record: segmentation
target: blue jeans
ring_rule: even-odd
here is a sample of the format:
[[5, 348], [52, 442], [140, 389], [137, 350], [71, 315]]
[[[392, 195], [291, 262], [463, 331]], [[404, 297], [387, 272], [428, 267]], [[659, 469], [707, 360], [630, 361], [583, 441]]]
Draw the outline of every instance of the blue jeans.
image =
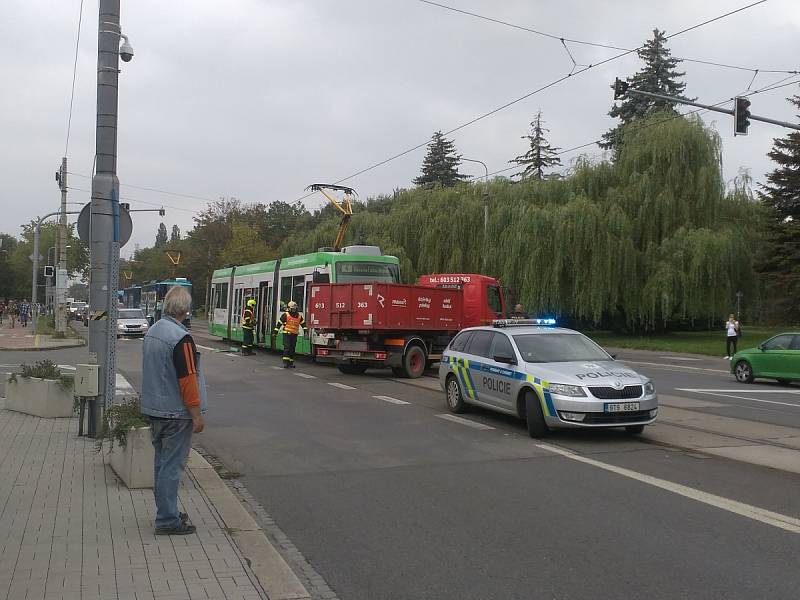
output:
[[193, 423], [188, 419], [154, 419], [150, 421], [152, 442], [155, 450], [154, 471], [154, 494], [157, 511], [155, 525], [156, 529], [177, 527], [181, 524], [178, 508], [178, 490], [182, 472], [186, 464], [191, 446]]

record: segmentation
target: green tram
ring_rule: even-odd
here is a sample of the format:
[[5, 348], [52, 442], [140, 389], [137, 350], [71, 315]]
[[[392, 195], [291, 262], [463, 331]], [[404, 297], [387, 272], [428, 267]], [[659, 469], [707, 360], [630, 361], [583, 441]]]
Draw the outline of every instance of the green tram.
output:
[[[393, 256], [383, 255], [377, 246], [347, 246], [338, 252], [325, 248], [317, 252], [259, 263], [227, 267], [213, 271], [210, 307], [208, 317], [210, 334], [227, 340], [242, 341], [241, 318], [247, 298], [256, 298], [257, 304], [256, 346], [283, 350], [282, 334], [272, 337], [272, 331], [287, 303], [294, 300], [305, 317], [307, 313], [310, 286], [315, 283], [386, 282], [399, 283], [399, 259]], [[314, 330], [305, 329], [297, 341], [297, 354], [311, 354]]]

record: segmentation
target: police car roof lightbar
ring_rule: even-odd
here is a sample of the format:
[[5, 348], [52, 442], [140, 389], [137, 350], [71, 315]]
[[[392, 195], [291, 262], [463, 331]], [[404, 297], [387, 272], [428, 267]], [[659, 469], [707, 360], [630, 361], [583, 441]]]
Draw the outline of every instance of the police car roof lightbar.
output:
[[491, 321], [494, 327], [530, 326], [551, 326], [556, 325], [556, 319], [552, 318], [535, 318], [531, 319], [499, 319]]

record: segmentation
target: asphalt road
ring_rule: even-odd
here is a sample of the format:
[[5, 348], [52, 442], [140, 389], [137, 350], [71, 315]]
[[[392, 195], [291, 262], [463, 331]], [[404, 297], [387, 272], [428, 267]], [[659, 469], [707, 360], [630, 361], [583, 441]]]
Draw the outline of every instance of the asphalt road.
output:
[[[280, 369], [277, 355], [246, 357], [210, 349], [228, 346], [207, 340], [198, 332], [209, 388], [210, 409], [206, 429], [196, 440], [230, 469], [243, 473], [242, 482], [342, 599], [417, 599], [644, 598], [797, 599], [800, 586], [799, 529], [777, 524], [765, 510], [798, 519], [798, 475], [648, 444], [618, 431], [557, 433], [541, 443], [529, 438], [517, 420], [476, 409], [460, 421], [449, 421], [441, 392], [399, 382], [383, 373], [348, 377], [329, 367], [302, 362], [294, 372]], [[625, 359], [636, 369], [651, 376], [662, 395], [683, 399], [690, 410], [800, 427], [800, 389], [767, 385], [747, 386], [747, 394], [709, 391], [739, 389], [720, 361], [683, 361], [633, 353]], [[138, 389], [141, 378], [141, 341], [128, 339], [118, 345], [118, 367]], [[30, 353], [0, 353], [0, 364], [30, 359]], [[81, 350], [53, 355], [56, 361], [75, 364]], [[749, 508], [737, 512], [717, 497], [743, 502]]]

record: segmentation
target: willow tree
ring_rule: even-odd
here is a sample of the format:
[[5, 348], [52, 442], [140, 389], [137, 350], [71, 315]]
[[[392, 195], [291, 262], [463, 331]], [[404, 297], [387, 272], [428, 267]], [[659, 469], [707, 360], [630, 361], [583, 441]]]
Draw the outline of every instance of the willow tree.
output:
[[[641, 330], [715, 322], [730, 311], [737, 290], [756, 298], [758, 290], [752, 263], [763, 220], [761, 207], [739, 191], [726, 193], [721, 174], [719, 137], [697, 120], [666, 118], [664, 114], [634, 122], [625, 129], [626, 142], [615, 162], [592, 163], [581, 158], [569, 177], [542, 181], [526, 180], [516, 184], [501, 180], [490, 182], [490, 217], [488, 227], [488, 244], [484, 247], [482, 187], [472, 184], [400, 191], [375, 210], [368, 204], [353, 216], [352, 226], [366, 241], [400, 257], [403, 280], [412, 282], [419, 274], [435, 272], [481, 272], [485, 261], [487, 274], [499, 277], [531, 313], [554, 313], [571, 322]], [[290, 237], [280, 250], [281, 255], [308, 251], [330, 243], [337, 224], [333, 215], [315, 228]]]

